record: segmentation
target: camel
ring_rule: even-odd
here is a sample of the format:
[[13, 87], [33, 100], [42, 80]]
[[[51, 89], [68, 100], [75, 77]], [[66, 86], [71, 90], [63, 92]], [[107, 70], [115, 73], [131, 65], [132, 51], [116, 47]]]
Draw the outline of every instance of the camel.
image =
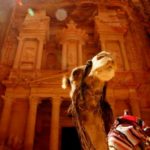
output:
[[113, 78], [115, 74], [116, 66], [114, 60], [112, 56], [109, 52], [103, 51], [94, 56], [91, 60], [88, 61], [86, 65], [80, 66], [73, 69], [69, 78], [65, 77], [63, 80], [63, 88], [70, 87], [70, 96], [72, 100], [72, 102], [69, 108], [69, 112], [71, 112], [74, 119], [81, 142], [82, 148], [85, 150], [108, 150], [107, 135], [113, 122], [113, 113], [110, 105], [106, 99], [106, 86], [107, 82]]

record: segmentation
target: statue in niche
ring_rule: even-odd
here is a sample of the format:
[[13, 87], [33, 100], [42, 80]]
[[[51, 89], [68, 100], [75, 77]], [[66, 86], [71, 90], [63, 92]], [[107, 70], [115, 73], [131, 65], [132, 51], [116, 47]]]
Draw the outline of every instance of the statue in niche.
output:
[[35, 62], [36, 56], [37, 45], [37, 41], [33, 40], [34, 41], [25, 41], [23, 48], [23, 51], [21, 59], [21, 66], [22, 64], [21, 68], [27, 67], [28, 69], [32, 69]]
[[35, 57], [34, 50], [34, 48], [27, 48], [24, 52], [22, 56], [22, 61], [25, 62], [33, 62]]

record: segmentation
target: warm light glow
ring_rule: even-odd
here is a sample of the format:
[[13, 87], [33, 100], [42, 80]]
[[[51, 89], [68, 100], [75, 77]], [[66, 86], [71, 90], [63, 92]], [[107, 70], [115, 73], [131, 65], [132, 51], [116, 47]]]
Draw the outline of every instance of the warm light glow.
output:
[[67, 15], [67, 14], [66, 10], [62, 9], [59, 9], [57, 10], [55, 15], [56, 15], [57, 20], [62, 21], [66, 19]]

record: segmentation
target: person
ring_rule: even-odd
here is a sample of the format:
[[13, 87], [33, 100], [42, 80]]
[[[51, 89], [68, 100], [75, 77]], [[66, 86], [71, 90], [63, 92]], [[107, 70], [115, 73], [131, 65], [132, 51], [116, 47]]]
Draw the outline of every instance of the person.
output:
[[140, 118], [136, 116], [132, 115], [131, 116], [128, 109], [125, 109], [124, 112], [123, 116], [118, 117], [117, 120], [121, 123], [129, 123], [135, 125], [136, 124], [142, 128], [143, 130], [145, 126], [145, 122]]
[[138, 147], [138, 149], [144, 150], [146, 141], [147, 140], [147, 136], [144, 132], [145, 122], [140, 118], [136, 116], [132, 115], [130, 115], [128, 110], [126, 108], [123, 115], [118, 117], [115, 121], [113, 125], [113, 126], [108, 134], [108, 141], [109, 149], [112, 150], [112, 149], [119, 150], [132, 150]]

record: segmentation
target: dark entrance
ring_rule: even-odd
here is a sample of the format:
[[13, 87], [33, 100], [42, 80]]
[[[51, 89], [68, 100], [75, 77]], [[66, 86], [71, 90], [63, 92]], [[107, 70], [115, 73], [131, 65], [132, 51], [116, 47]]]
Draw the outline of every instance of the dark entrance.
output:
[[75, 127], [63, 127], [62, 130], [62, 137], [61, 146], [61, 150], [81, 150], [81, 146], [80, 141], [78, 136], [77, 131]]
[[46, 99], [47, 100], [42, 100], [42, 103], [39, 104], [37, 109], [37, 113], [36, 124], [35, 131], [34, 146], [33, 150], [49, 150], [49, 144], [50, 138], [49, 140], [50, 136], [49, 138], [50, 132], [50, 126], [51, 110], [51, 105], [50, 101]]

